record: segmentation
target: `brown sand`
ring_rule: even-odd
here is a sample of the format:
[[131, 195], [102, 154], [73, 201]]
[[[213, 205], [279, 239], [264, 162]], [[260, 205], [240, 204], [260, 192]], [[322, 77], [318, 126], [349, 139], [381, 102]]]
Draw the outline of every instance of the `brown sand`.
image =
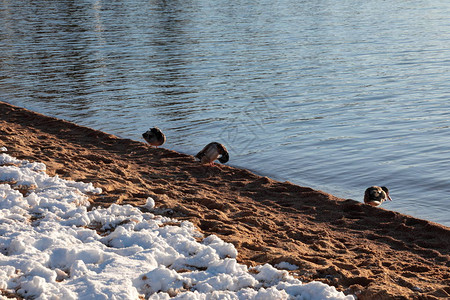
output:
[[108, 206], [112, 203], [142, 205], [150, 195], [154, 198], [158, 207], [167, 209], [165, 213], [174, 217], [191, 221], [205, 234], [214, 234], [235, 245], [239, 253], [238, 261], [250, 265], [286, 261], [301, 267], [296, 276], [305, 282], [316, 280], [335, 286], [340, 290], [358, 295], [358, 299], [423, 299], [450, 298], [450, 228], [438, 224], [379, 208], [371, 207], [350, 199], [341, 199], [320, 191], [256, 175], [246, 170], [220, 165], [214, 167], [202, 166], [191, 156], [160, 148], [154, 149], [142, 142], [119, 138], [105, 133], [39, 114], [0, 102], [0, 146], [7, 146], [9, 154], [21, 159], [46, 163], [48, 174], [79, 181], [91, 182], [97, 187], [101, 187], [104, 193], [91, 199], [94, 205]]

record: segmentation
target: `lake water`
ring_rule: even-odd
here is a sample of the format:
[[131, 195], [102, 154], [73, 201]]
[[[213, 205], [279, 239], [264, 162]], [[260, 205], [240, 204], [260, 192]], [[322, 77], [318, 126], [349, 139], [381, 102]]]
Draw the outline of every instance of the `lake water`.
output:
[[207, 143], [217, 141], [224, 143], [230, 151], [230, 164], [250, 169], [260, 174], [323, 190], [341, 197], [361, 200], [366, 186], [385, 185], [390, 188], [393, 202], [385, 203], [383, 207], [450, 226], [450, 0], [407, 1], [245, 0], [122, 0], [36, 1], [6, 0], [0, 3], [0, 100], [124, 137], [142, 141], [141, 134], [150, 127], [159, 126], [168, 138], [165, 147], [193, 155]]

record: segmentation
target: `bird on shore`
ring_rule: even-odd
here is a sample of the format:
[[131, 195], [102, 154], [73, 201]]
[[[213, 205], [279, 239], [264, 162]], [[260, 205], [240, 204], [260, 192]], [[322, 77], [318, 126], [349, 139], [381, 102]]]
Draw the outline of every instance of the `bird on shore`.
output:
[[166, 139], [165, 135], [162, 132], [159, 128], [155, 127], [154, 128], [150, 128], [149, 130], [142, 134], [143, 137], [145, 141], [149, 143], [151, 145], [157, 147], [162, 145], [165, 143]]
[[229, 158], [229, 154], [226, 148], [221, 144], [216, 142], [212, 142], [205, 146], [199, 153], [194, 156], [198, 159], [199, 159], [202, 164], [208, 164], [213, 165], [215, 160], [218, 159], [220, 163], [224, 163], [228, 162]]
[[387, 187], [383, 186], [374, 186], [367, 188], [364, 195], [364, 203], [373, 206], [378, 206], [380, 205], [387, 200], [392, 201], [391, 197], [389, 195], [389, 191]]

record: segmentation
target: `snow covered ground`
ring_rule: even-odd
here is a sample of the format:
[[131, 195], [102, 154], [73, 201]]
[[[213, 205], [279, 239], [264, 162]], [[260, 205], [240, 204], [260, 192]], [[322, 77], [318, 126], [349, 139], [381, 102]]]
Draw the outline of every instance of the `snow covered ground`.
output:
[[[353, 296], [346, 296], [334, 288], [319, 282], [303, 284], [283, 270], [279, 270], [268, 264], [251, 268], [236, 262], [237, 252], [233, 245], [225, 242], [213, 235], [204, 238], [190, 222], [182, 222], [153, 214], [154, 201], [149, 197], [146, 207], [138, 207], [113, 205], [108, 208], [96, 208], [89, 210], [88, 195], [102, 192], [91, 184], [64, 180], [57, 176], [51, 177], [45, 174], [45, 164], [19, 160], [4, 153], [0, 153], [0, 299], [13, 294], [29, 299], [228, 299], [353, 299]], [[293, 265], [282, 263], [279, 267], [295, 269]], [[0, 152], [5, 152], [7, 148], [1, 147]]]

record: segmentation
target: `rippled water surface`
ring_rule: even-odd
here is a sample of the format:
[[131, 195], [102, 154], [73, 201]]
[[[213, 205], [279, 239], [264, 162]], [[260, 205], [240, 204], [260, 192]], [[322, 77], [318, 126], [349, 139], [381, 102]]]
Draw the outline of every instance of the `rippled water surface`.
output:
[[365, 188], [373, 184], [389, 186], [394, 202], [383, 204], [385, 208], [450, 225], [450, 0], [410, 1], [325, 1], [209, 0], [39, 1], [5, 0], [0, 3], [0, 100], [128, 138], [142, 141], [141, 134], [151, 126], [159, 126], [169, 137], [165, 147], [193, 155], [211, 140], [222, 142], [230, 149], [231, 163], [271, 177], [317, 188], [341, 197], [361, 200]]

